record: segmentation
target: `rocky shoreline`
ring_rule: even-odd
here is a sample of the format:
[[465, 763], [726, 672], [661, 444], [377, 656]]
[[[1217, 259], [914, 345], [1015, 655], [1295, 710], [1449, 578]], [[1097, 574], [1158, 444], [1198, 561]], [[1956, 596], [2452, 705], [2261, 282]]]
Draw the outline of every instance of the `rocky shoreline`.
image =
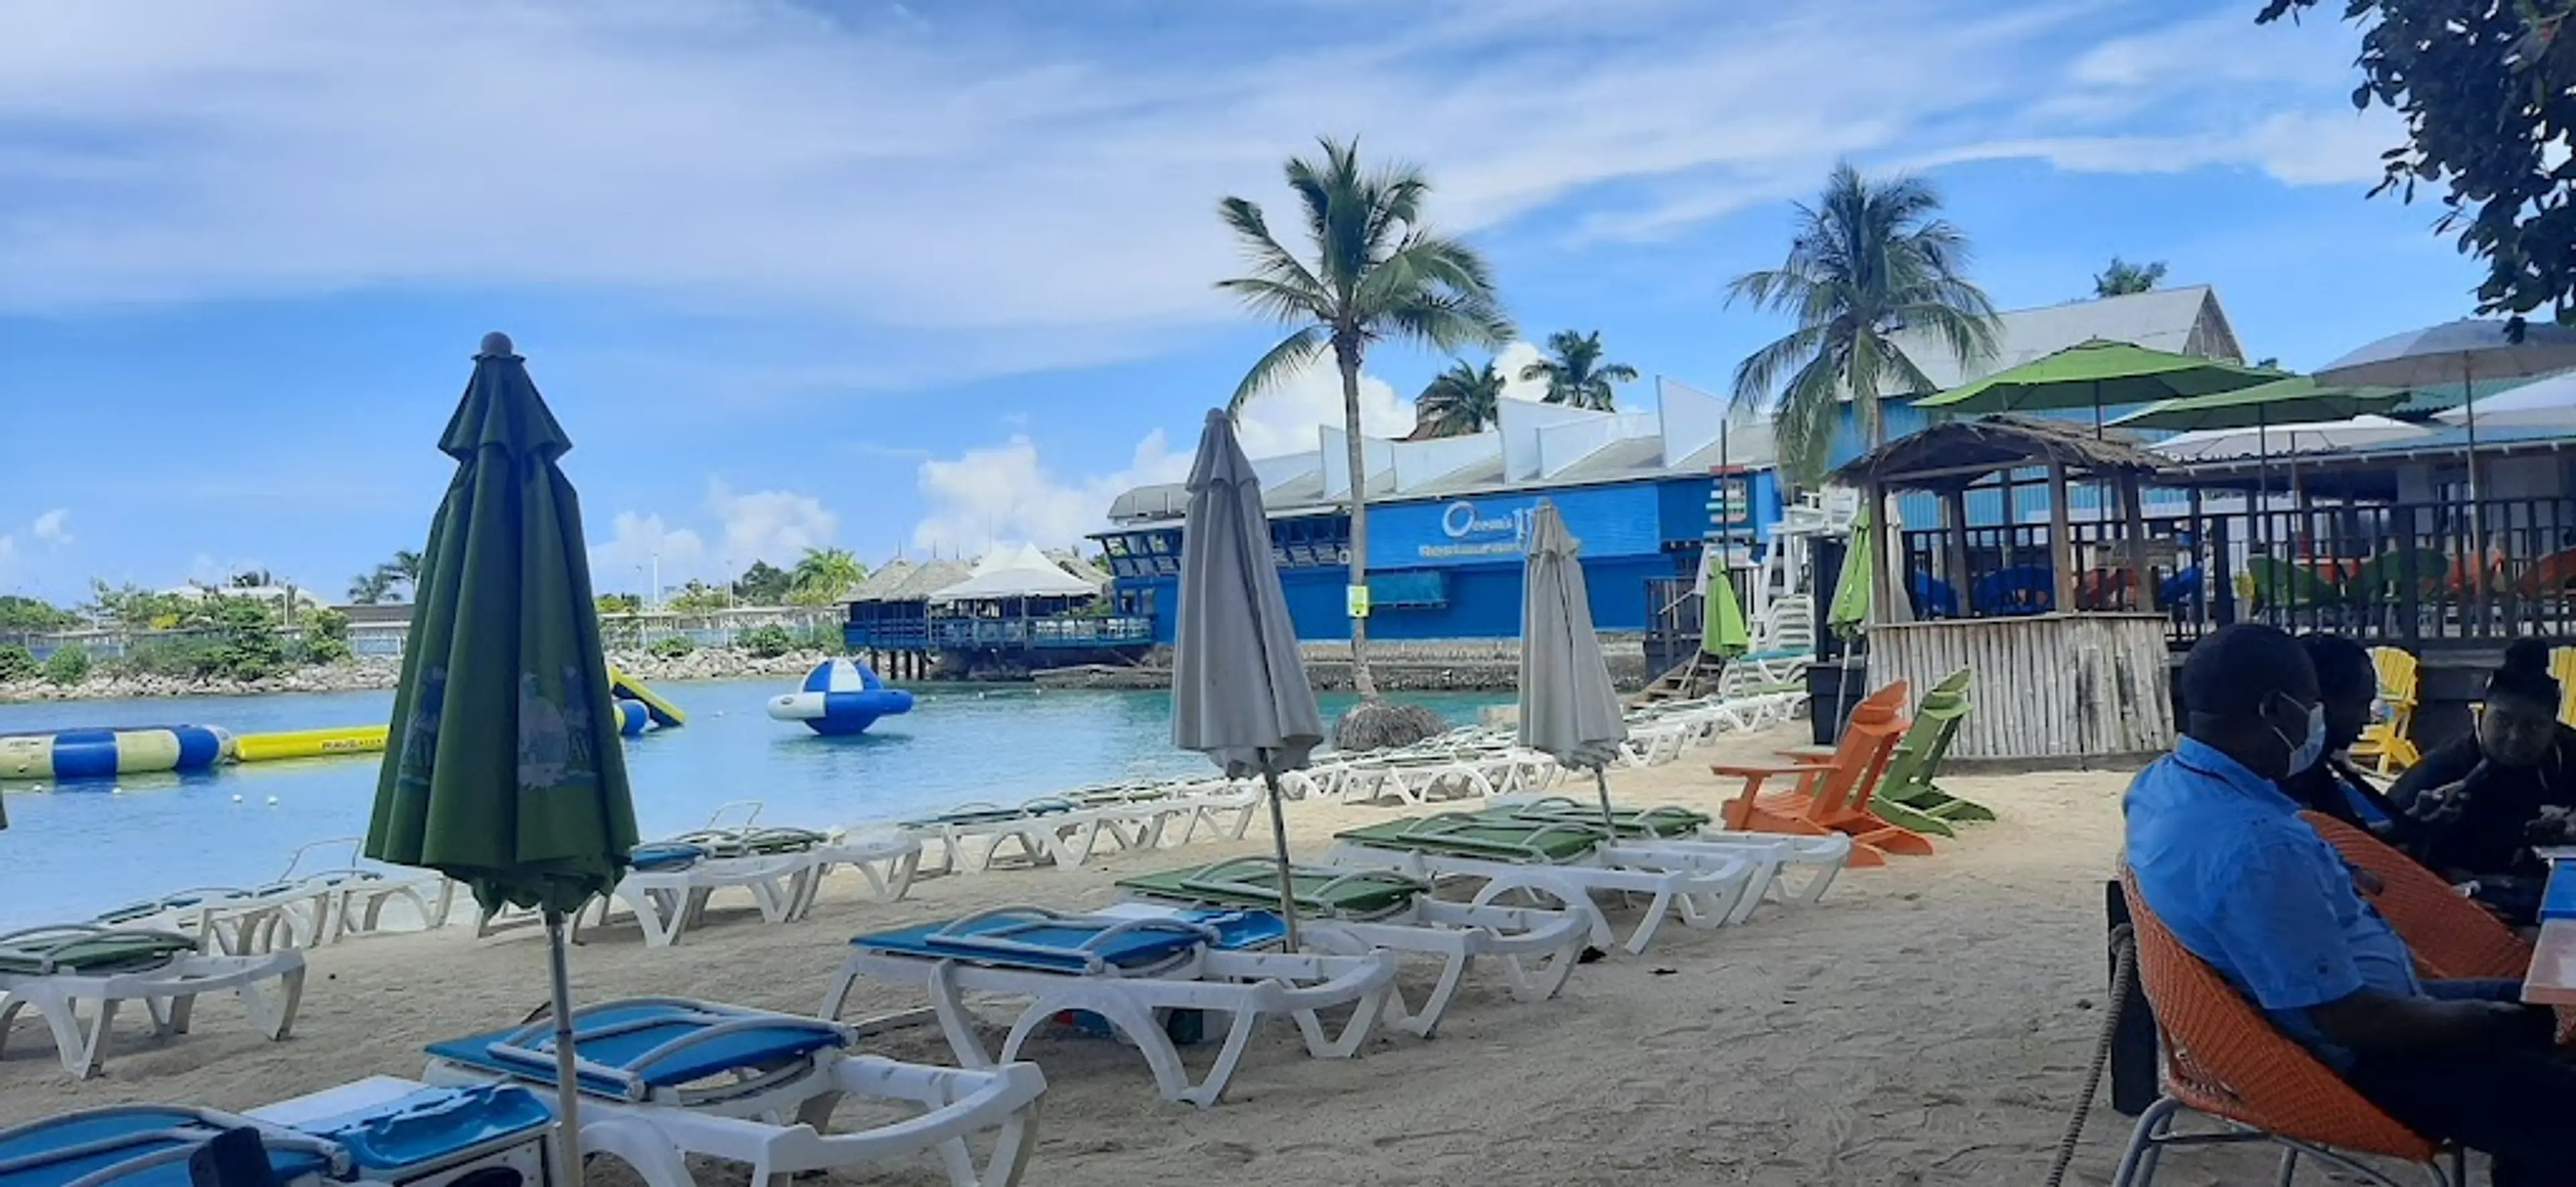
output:
[[[307, 667], [256, 681], [96, 674], [74, 685], [56, 685], [40, 679], [0, 684], [0, 704], [17, 703], [344, 692], [389, 689], [398, 683], [400, 664], [398, 658], [367, 656], [336, 664]], [[763, 659], [733, 648], [710, 647], [670, 660], [638, 651], [611, 651], [610, 662], [628, 675], [646, 684], [771, 676], [800, 677], [827, 656], [821, 651], [803, 650]]]

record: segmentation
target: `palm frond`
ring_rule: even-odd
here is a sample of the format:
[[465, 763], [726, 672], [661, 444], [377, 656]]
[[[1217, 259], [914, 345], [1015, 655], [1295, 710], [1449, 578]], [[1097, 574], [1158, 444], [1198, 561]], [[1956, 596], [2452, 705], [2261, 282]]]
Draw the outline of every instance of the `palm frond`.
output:
[[1267, 320], [1280, 323], [1325, 322], [1332, 318], [1334, 309], [1329, 295], [1313, 289], [1262, 278], [1247, 277], [1219, 281], [1216, 288], [1236, 295], [1248, 309]]
[[1757, 350], [1740, 362], [1735, 373], [1732, 406], [1740, 411], [1773, 409], [1782, 374], [1792, 374], [1817, 355], [1829, 339], [1833, 326], [1828, 325], [1803, 325]]
[[1775, 439], [1782, 464], [1799, 484], [1812, 486], [1823, 474], [1839, 419], [1841, 380], [1839, 373], [1840, 358], [1832, 351], [1816, 353], [1792, 376], [1784, 390], [1774, 419]]
[[1286, 379], [1294, 372], [1309, 365], [1330, 346], [1329, 332], [1322, 325], [1308, 325], [1297, 330], [1267, 351], [1249, 370], [1230, 399], [1227, 410], [1230, 416], [1238, 416], [1251, 401]]

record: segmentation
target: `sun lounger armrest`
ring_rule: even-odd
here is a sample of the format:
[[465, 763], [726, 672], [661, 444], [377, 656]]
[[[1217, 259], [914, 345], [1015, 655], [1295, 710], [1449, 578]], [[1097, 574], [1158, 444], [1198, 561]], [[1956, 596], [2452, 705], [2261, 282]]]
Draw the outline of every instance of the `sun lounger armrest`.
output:
[[987, 1069], [956, 1069], [908, 1063], [877, 1056], [853, 1056], [838, 1061], [833, 1068], [834, 1083], [848, 1094], [910, 1101], [926, 1108], [922, 1115], [855, 1133], [816, 1137], [820, 1149], [842, 1152], [836, 1163], [860, 1161], [846, 1156], [882, 1145], [891, 1153], [966, 1136], [993, 1127], [1036, 1102], [1047, 1086], [1043, 1073], [1035, 1063], [1015, 1062]]
[[1809, 765], [1799, 763], [1777, 764], [1745, 763], [1741, 764], [1719, 763], [1711, 766], [1712, 773], [1732, 777], [1767, 777], [1775, 775], [1788, 775], [1801, 774], [1811, 769]]

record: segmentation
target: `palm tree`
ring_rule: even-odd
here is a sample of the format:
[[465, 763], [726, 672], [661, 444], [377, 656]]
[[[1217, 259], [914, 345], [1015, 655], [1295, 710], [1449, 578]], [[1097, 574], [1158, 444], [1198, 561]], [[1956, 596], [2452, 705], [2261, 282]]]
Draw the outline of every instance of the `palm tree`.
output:
[[838, 548], [821, 549], [808, 547], [790, 572], [790, 596], [795, 601], [818, 605], [836, 602], [867, 578], [867, 568], [847, 550]]
[[1930, 183], [1906, 176], [1871, 183], [1845, 163], [1834, 168], [1816, 205], [1799, 204], [1792, 247], [1781, 268], [1747, 273], [1731, 283], [1727, 300], [1797, 315], [1798, 328], [1747, 357], [1735, 371], [1734, 400], [1739, 406], [1776, 404], [1776, 439], [1790, 475], [1808, 483], [1820, 477], [1836, 425], [1838, 408], [1847, 396], [1864, 440], [1873, 448], [1883, 440], [1878, 401], [1888, 395], [1931, 392], [1935, 387], [1910, 351], [1945, 350], [1964, 368], [1995, 353], [1999, 326], [1990, 299], [1961, 273], [1969, 252], [1965, 234], [1938, 216], [1941, 200]]
[[2154, 290], [2167, 274], [2167, 266], [2162, 260], [2142, 265], [2130, 263], [2115, 255], [2104, 271], [2094, 276], [2094, 297], [2105, 298], [2144, 293]]
[[1499, 421], [1499, 404], [1506, 380], [1490, 360], [1480, 368], [1458, 360], [1446, 370], [1435, 376], [1416, 398], [1417, 437], [1448, 437], [1478, 433]]
[[1640, 376], [1635, 368], [1622, 363], [1604, 362], [1600, 332], [1578, 334], [1569, 330], [1552, 333], [1546, 341], [1549, 357], [1525, 365], [1519, 377], [1524, 381], [1546, 380], [1545, 402], [1610, 412], [1615, 408], [1615, 384], [1636, 382]]
[[[1355, 143], [1323, 138], [1319, 158], [1292, 158], [1283, 165], [1286, 182], [1296, 195], [1312, 254], [1311, 264], [1274, 237], [1259, 204], [1227, 196], [1218, 211], [1245, 251], [1250, 274], [1218, 283], [1256, 314], [1294, 329], [1252, 365], [1229, 402], [1231, 414], [1329, 352], [1340, 373], [1350, 483], [1350, 587], [1365, 587], [1367, 550], [1364, 465], [1358, 382], [1367, 348], [1381, 339], [1407, 341], [1447, 352], [1471, 345], [1500, 348], [1515, 332], [1496, 295], [1490, 268], [1480, 254], [1462, 242], [1437, 235], [1424, 225], [1423, 208], [1432, 186], [1419, 170], [1401, 163], [1363, 170]], [[1351, 619], [1354, 687], [1366, 702], [1378, 695], [1365, 658], [1366, 620]]]
[[351, 604], [362, 605], [377, 605], [386, 602], [390, 595], [391, 582], [383, 568], [379, 568], [352, 579], [347, 595]]

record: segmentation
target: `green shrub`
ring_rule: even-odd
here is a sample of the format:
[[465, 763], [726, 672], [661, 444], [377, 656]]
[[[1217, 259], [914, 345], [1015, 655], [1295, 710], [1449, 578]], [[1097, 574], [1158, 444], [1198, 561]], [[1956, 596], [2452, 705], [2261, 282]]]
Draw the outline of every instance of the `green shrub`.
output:
[[21, 644], [0, 644], [0, 683], [13, 683], [35, 678], [40, 673], [40, 666], [26, 647]]
[[798, 647], [805, 650], [819, 651], [829, 655], [840, 655], [846, 651], [846, 635], [843, 627], [838, 623], [824, 622], [809, 625], [795, 632]]
[[674, 660], [686, 657], [696, 650], [696, 643], [686, 635], [675, 635], [656, 640], [646, 648], [647, 653], [659, 659]]
[[348, 641], [349, 623], [346, 614], [326, 608], [310, 611], [303, 620], [301, 637], [295, 657], [300, 663], [322, 665], [346, 662], [355, 656]]
[[786, 628], [776, 625], [766, 625], [743, 632], [736, 637], [735, 645], [754, 658], [767, 659], [785, 655], [797, 648], [797, 640]]
[[43, 675], [48, 682], [60, 686], [77, 685], [89, 675], [91, 668], [91, 658], [86, 650], [76, 645], [63, 645], [52, 651], [44, 662]]

